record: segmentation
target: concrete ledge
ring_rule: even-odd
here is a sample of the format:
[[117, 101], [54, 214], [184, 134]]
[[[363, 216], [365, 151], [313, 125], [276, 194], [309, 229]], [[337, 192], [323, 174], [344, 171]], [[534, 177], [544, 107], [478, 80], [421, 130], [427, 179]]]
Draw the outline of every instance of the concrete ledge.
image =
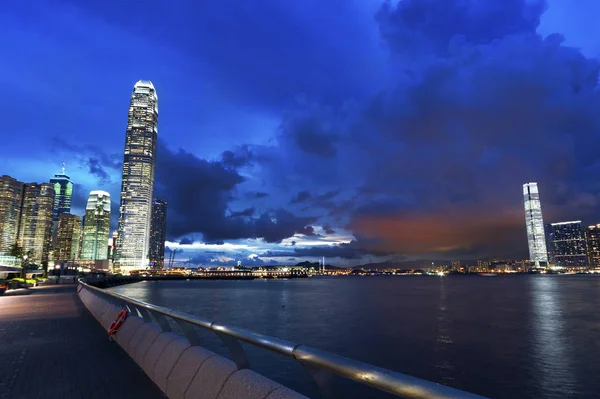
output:
[[288, 388], [284, 387], [280, 387], [269, 395], [266, 399], [309, 399], [309, 398], [294, 391]]
[[152, 378], [153, 378], [154, 374], [155, 366], [165, 350], [170, 343], [174, 340], [181, 337], [171, 332], [163, 332], [158, 336], [149, 349], [144, 358], [142, 365], [142, 367], [146, 374]]
[[108, 331], [109, 328], [111, 324], [115, 321], [117, 316], [121, 309], [116, 306], [111, 304], [109, 308], [104, 314], [102, 320], [102, 324], [104, 328]]
[[139, 344], [140, 344], [143, 337], [151, 327], [151, 323], [145, 322], [138, 328], [130, 340], [121, 347], [124, 349], [133, 359], [134, 357], [135, 351]]
[[227, 380], [218, 396], [218, 399], [234, 399], [238, 398], [257, 399], [265, 399], [272, 393], [282, 386], [250, 370], [245, 369], [234, 372]]
[[133, 336], [137, 330], [144, 322], [141, 318], [129, 315], [123, 324], [120, 328], [115, 334], [115, 340], [123, 349], [125, 346]]
[[217, 399], [220, 392], [231, 375], [237, 371], [235, 363], [229, 360], [219, 356], [214, 356], [209, 358], [203, 363], [193, 379], [185, 394], [185, 399]]
[[[208, 350], [197, 346], [191, 347], [188, 340], [171, 332], [163, 332], [158, 325], [145, 321], [136, 315], [130, 314], [115, 335], [115, 340], [135, 361], [164, 393], [171, 399], [307, 399], [306, 397], [250, 370], [237, 370], [235, 363]], [[89, 311], [104, 328], [108, 329], [121, 309], [102, 297], [83, 287], [78, 296]]]
[[143, 366], [143, 361], [146, 354], [151, 346], [162, 332], [162, 330], [159, 326], [152, 323], [146, 323], [149, 324], [149, 328], [141, 339], [139, 344], [135, 350], [132, 357], [138, 365]]
[[[187, 369], [181, 367], [177, 368], [181, 363], [183, 359], [189, 358], [183, 354], [190, 348], [190, 344], [187, 339], [179, 337], [169, 343], [165, 350], [158, 360], [154, 369], [152, 378], [162, 391], [168, 394], [169, 378], [171, 376], [187, 376]], [[195, 363], [193, 362], [188, 363], [191, 368], [195, 368]]]
[[[166, 390], [162, 389], [170, 399], [183, 399], [189, 386], [200, 368], [205, 361], [217, 355], [213, 352], [201, 347], [189, 347], [189, 342], [187, 348], [182, 353], [180, 357], [165, 380]], [[157, 378], [157, 374], [155, 371], [155, 380], [161, 389], [161, 380]], [[159, 366], [157, 365], [157, 371]]]

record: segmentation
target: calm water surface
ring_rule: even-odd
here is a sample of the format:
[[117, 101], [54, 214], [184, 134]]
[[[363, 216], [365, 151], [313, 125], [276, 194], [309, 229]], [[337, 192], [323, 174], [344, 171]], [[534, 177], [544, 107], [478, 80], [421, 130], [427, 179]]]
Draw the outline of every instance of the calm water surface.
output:
[[[117, 292], [156, 304], [265, 334], [301, 343], [383, 367], [493, 398], [600, 398], [600, 314], [600, 276], [569, 276], [428, 277], [422, 276], [360, 277], [317, 277], [308, 279], [235, 281], [180, 281], [144, 282], [113, 288]], [[248, 350], [253, 369], [273, 379], [313, 397], [318, 397], [317, 390], [305, 371], [291, 360], [262, 351]], [[391, 396], [335, 379], [333, 386], [335, 397], [354, 398], [386, 398]], [[221, 354], [227, 353], [208, 332], [204, 338], [207, 346]]]

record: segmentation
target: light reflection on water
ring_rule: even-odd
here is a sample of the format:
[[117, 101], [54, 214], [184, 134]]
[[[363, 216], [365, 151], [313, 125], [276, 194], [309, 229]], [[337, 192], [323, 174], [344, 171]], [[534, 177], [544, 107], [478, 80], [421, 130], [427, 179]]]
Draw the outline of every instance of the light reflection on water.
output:
[[448, 317], [447, 300], [445, 285], [446, 277], [440, 277], [439, 304], [437, 322], [438, 320], [437, 327], [438, 336], [436, 341], [435, 350], [437, 354], [437, 359], [435, 367], [438, 369], [442, 379], [450, 384], [453, 379], [454, 381], [454, 363], [452, 360], [452, 353], [449, 349], [449, 346], [453, 344], [451, 337], [451, 330], [452, 326], [451, 321]]
[[575, 397], [577, 384], [572, 372], [573, 368], [572, 354], [568, 350], [570, 339], [566, 325], [563, 293], [561, 289], [562, 277], [556, 276], [544, 276], [530, 280], [532, 287], [531, 291], [533, 310], [533, 316], [532, 320], [534, 329], [532, 344], [533, 349], [532, 356], [534, 360], [539, 366], [535, 370], [538, 385], [545, 387], [549, 394], [545, 397], [554, 398]]
[[[600, 385], [596, 365], [600, 356], [600, 277], [596, 276], [411, 277], [345, 277], [263, 281], [172, 281], [146, 282], [117, 287], [112, 290], [155, 304], [172, 308], [212, 320], [300, 343], [393, 370], [494, 398], [600, 398]], [[255, 351], [249, 351], [251, 365], [255, 370], [291, 387], [313, 396], [314, 387], [305, 371], [288, 359]], [[335, 397], [354, 398], [387, 398], [364, 388], [343, 386]], [[220, 344], [214, 336], [207, 336], [207, 346]]]

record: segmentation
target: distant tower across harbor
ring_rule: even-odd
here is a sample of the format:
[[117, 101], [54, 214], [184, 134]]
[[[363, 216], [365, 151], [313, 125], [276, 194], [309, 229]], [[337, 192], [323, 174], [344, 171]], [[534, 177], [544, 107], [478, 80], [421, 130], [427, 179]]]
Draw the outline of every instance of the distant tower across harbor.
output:
[[530, 261], [534, 262], [536, 267], [548, 267], [548, 256], [546, 244], [546, 239], [539, 191], [537, 183], [531, 182], [523, 185], [523, 189], [525, 216]]

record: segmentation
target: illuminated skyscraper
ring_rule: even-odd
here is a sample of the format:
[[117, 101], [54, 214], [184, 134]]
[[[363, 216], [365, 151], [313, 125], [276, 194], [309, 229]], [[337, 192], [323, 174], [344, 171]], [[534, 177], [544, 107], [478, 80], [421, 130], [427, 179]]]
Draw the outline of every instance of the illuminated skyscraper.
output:
[[544, 226], [539, 193], [537, 183], [527, 183], [523, 185], [524, 202], [526, 225], [529, 248], [530, 259], [537, 266], [547, 266], [548, 262], [548, 257], [545, 238]]
[[50, 181], [54, 188], [55, 194], [53, 214], [53, 223], [57, 224], [59, 215], [65, 213], [70, 213], [71, 207], [73, 188], [73, 184], [68, 175], [65, 174], [64, 163], [60, 174], [55, 174], [53, 178]]
[[0, 254], [8, 253], [13, 245], [17, 243], [19, 228], [19, 223], [21, 214], [24, 184], [9, 176], [4, 175], [0, 177]]
[[149, 264], [149, 245], [156, 151], [158, 128], [158, 101], [156, 91], [151, 82], [141, 80], [135, 84], [131, 98], [128, 119], [125, 144], [118, 226], [118, 235], [115, 253], [115, 267], [127, 272], [137, 268], [146, 268]]
[[18, 240], [25, 253], [30, 252], [29, 258], [31, 263], [40, 264], [48, 260], [48, 256], [50, 245], [53, 209], [55, 193], [52, 184], [44, 183], [40, 184], [36, 183], [28, 183], [24, 185], [23, 202], [19, 226]]
[[80, 259], [85, 260], [105, 260], [108, 256], [108, 241], [110, 230], [110, 221], [111, 217], [110, 206], [110, 196], [108, 192], [95, 190], [91, 192], [87, 202], [83, 228], [82, 246]]
[[585, 234], [580, 221], [571, 221], [567, 222], [553, 223], [548, 226], [548, 240], [549, 252], [551, 256], [551, 260], [556, 266], [569, 267], [587, 267], [587, 255]]
[[167, 203], [159, 199], [155, 199], [152, 208], [152, 213], [150, 243], [150, 265], [156, 269], [162, 269], [164, 266], [164, 256], [166, 236], [166, 227]]
[[599, 225], [588, 226], [586, 233], [586, 246], [588, 258], [588, 266], [592, 268], [600, 268], [600, 223]]
[[79, 244], [81, 232], [81, 217], [79, 216], [67, 213], [61, 213], [58, 218], [57, 231], [57, 237], [54, 255], [56, 260], [63, 261], [76, 260], [79, 256]]

